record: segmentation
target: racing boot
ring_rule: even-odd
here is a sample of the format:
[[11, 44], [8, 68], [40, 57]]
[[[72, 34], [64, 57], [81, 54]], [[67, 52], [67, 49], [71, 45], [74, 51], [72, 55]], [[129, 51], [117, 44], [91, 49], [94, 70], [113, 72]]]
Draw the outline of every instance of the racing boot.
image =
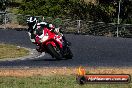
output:
[[71, 46], [71, 42], [67, 41], [65, 37], [63, 35], [62, 38], [64, 42], [64, 46], [68, 46], [66, 45]]

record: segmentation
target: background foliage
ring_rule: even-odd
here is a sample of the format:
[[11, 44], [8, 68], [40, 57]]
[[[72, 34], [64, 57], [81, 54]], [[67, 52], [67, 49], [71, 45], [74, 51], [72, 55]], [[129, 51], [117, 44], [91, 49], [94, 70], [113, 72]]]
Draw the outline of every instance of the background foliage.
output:
[[[82, 24], [79, 26], [83, 27], [82, 30], [86, 29], [88, 30], [84, 32], [88, 32], [89, 34], [104, 35], [107, 31], [107, 33], [110, 32], [117, 34], [116, 33], [117, 26], [119, 26], [125, 24], [132, 24], [132, 1], [128, 0], [121, 0], [121, 5], [120, 20], [120, 25], [117, 25], [117, 21], [118, 14], [119, 8], [118, 10], [119, 2], [120, 0], [96, 0], [99, 2], [95, 3], [88, 2], [88, 0], [5, 0], [8, 1], [4, 4], [6, 4], [6, 8], [10, 8], [9, 12], [17, 14], [23, 14], [21, 15], [22, 16], [18, 15], [17, 20], [19, 24], [25, 25], [26, 16], [29, 15], [42, 17], [43, 16], [47, 18], [48, 17], [51, 17], [49, 18], [48, 18], [48, 22], [55, 18], [61, 18], [61, 20], [67, 19], [76, 20], [81, 20], [85, 21], [80, 23]], [[107, 26], [107, 23], [112, 23], [116, 24], [112, 27], [110, 26], [107, 30], [103, 23], [103, 25], [101, 25], [95, 24], [99, 22], [104, 22]], [[130, 32], [127, 31], [124, 26], [121, 26], [119, 30], [126, 35], [127, 34], [129, 34]], [[75, 24], [71, 24], [72, 26], [76, 26], [76, 27], [80, 24], [76, 21], [75, 20]], [[4, 11], [5, 7], [2, 2], [0, 2], [1, 7]], [[62, 22], [59, 20], [57, 24], [61, 23], [64, 25], [68, 23], [66, 22]], [[88, 26], [91, 26], [91, 25], [95, 26], [90, 29]], [[93, 22], [92, 24], [87, 21], [91, 21]], [[74, 28], [70, 27], [68, 28], [72, 29]], [[103, 27], [101, 28], [99, 30], [99, 27]], [[0, 1], [4, 1], [2, 0], [0, 0]], [[129, 29], [131, 29], [130, 27]], [[97, 26], [97, 29], [96, 27]], [[125, 28], [122, 28], [123, 27]], [[124, 30], [121, 30], [122, 29]], [[132, 31], [131, 33], [132, 34]]]
[[[96, 21], [111, 22], [116, 22], [117, 20], [118, 8], [118, 4], [119, 0], [113, 0], [105, 1], [101, 0], [98, 4], [94, 4], [89, 2], [89, 4], [87, 1], [87, 3], [83, 0], [31, 0], [22, 0], [22, 1], [19, 8], [19, 13], [29, 15], [39, 15], [54, 17], [60, 17], [64, 18], [68, 17], [73, 19], [90, 20]], [[120, 16], [122, 20], [120, 21], [123, 23], [131, 23], [132, 5], [130, 1], [126, 0], [124, 1], [122, 0], [121, 5], [121, 14]]]
[[[43, 16], [47, 16], [57, 18], [55, 17], [67, 18], [67, 17], [71, 19], [89, 20], [98, 21], [102, 21], [107, 23], [110, 22], [117, 22], [118, 7], [119, 1], [120, 0], [96, 0], [99, 2], [97, 3], [92, 3], [85, 0], [5, 0], [0, 0], [0, 6], [1, 10], [5, 10], [5, 9], [10, 7], [13, 8], [11, 12], [13, 11], [14, 12], [25, 15], [29, 15], [38, 16], [42, 15]], [[119, 22], [124, 23], [132, 23], [132, 1], [128, 0], [121, 0], [121, 11], [120, 15], [121, 21]], [[13, 7], [17, 7], [17, 9], [15, 8]], [[13, 10], [14, 9], [16, 10]]]

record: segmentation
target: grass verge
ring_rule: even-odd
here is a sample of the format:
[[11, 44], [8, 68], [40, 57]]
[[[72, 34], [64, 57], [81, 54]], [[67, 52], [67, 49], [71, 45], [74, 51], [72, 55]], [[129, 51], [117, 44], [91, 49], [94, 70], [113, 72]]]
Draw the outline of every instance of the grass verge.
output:
[[16, 58], [28, 55], [29, 53], [29, 51], [23, 48], [15, 46], [15, 45], [4, 44], [0, 44], [0, 59], [11, 58]]
[[76, 76], [71, 76], [73, 75], [69, 76], [58, 75], [54, 76], [42, 76], [26, 77], [0, 77], [0, 88], [132, 88], [132, 83], [128, 84], [89, 84], [81, 85], [77, 84], [76, 80]]
[[[73, 68], [55, 68], [51, 68], [47, 67], [45, 68], [35, 68], [17, 69], [0, 69], [0, 88], [132, 88], [132, 82], [128, 84], [107, 84], [109, 83], [101, 84], [91, 84], [79, 85], [76, 81], [76, 79], [77, 69]], [[131, 74], [132, 76], [132, 72], [131, 68], [87, 68], [88, 73], [97, 74], [113, 74], [111, 73], [118, 74]]]

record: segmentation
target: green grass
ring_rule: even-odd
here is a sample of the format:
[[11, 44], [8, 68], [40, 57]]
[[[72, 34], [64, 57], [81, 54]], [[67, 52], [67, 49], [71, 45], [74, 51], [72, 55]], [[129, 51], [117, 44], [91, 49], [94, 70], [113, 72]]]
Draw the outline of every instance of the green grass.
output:
[[128, 84], [89, 84], [81, 85], [77, 84], [76, 79], [76, 77], [74, 76], [36, 76], [32, 77], [0, 77], [0, 88], [132, 88], [132, 83]]
[[29, 53], [29, 51], [23, 48], [17, 47], [14, 45], [4, 44], [0, 44], [0, 59], [9, 58], [16, 58], [28, 55]]

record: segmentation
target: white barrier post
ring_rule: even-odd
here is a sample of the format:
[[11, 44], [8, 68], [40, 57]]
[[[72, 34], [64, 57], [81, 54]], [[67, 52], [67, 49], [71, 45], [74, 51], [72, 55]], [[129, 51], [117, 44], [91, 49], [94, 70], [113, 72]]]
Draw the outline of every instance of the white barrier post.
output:
[[119, 28], [118, 27], [120, 23], [120, 12], [121, 0], [119, 2], [118, 14], [118, 18], [117, 27], [117, 37], [119, 37]]
[[77, 25], [78, 35], [81, 31], [80, 28], [81, 24], [81, 20], [77, 20]]
[[4, 25], [5, 23], [4, 29], [6, 29], [6, 12], [4, 15]]

